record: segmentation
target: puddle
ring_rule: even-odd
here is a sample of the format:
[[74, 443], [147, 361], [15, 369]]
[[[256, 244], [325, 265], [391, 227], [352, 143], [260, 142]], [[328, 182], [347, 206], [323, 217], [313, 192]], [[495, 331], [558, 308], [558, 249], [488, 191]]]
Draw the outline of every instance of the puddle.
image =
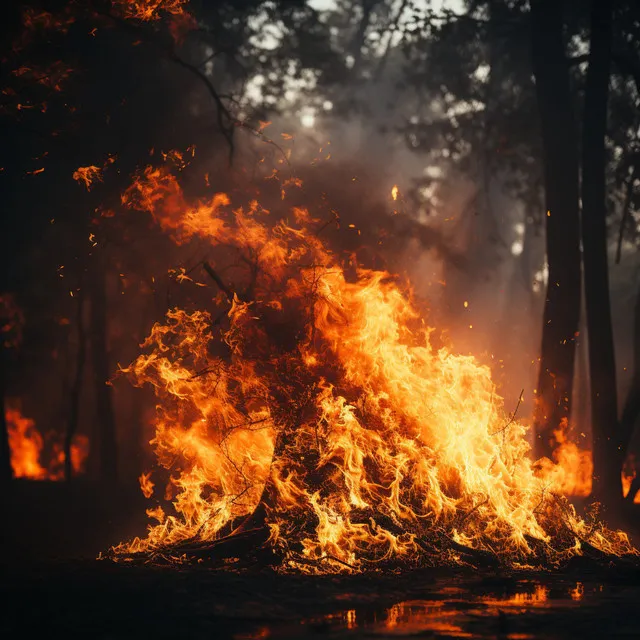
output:
[[[635, 615], [640, 597], [640, 587], [608, 587], [602, 584], [567, 580], [554, 583], [527, 581], [516, 582], [508, 588], [489, 588], [481, 582], [476, 585], [431, 585], [425, 588], [424, 598], [400, 601], [383, 606], [366, 605], [345, 608], [329, 614], [302, 619], [294, 625], [259, 627], [254, 635], [236, 636], [236, 640], [255, 638], [371, 638], [379, 640], [386, 638], [494, 638], [498, 640], [525, 640], [575, 637], [588, 638], [640, 637], [640, 615]], [[348, 594], [335, 596], [336, 604], [348, 599]]]

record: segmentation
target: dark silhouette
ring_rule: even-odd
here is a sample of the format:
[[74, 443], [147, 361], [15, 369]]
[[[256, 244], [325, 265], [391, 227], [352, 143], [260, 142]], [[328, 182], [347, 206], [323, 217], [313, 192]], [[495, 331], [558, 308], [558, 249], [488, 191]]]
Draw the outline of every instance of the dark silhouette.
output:
[[627, 443], [621, 442], [617, 427], [617, 394], [615, 360], [611, 311], [607, 249], [606, 196], [606, 162], [605, 141], [607, 126], [607, 110], [610, 76], [612, 35], [612, 3], [608, 0], [594, 0], [590, 28], [590, 48], [585, 93], [582, 144], [582, 233], [583, 255], [592, 415], [594, 479], [593, 492], [595, 497], [609, 503], [621, 495], [620, 475]]
[[563, 3], [556, 0], [536, 0], [531, 6], [533, 56], [532, 57], [542, 134], [546, 214], [545, 218], [548, 279], [543, 318], [539, 378], [534, 415], [534, 423], [537, 455], [550, 457], [553, 449], [553, 430], [570, 417], [575, 357], [575, 341], [579, 327], [581, 287], [579, 198], [579, 172], [577, 128], [573, 105], [563, 31]]

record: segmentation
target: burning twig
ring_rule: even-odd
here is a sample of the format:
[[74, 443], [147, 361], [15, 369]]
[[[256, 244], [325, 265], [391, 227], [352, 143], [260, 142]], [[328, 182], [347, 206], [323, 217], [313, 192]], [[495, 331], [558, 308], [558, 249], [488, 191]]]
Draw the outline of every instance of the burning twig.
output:
[[523, 399], [524, 387], [520, 392], [517, 404], [515, 409], [511, 415], [507, 423], [500, 429], [490, 434], [494, 436], [505, 432], [515, 421], [517, 414], [519, 408]]

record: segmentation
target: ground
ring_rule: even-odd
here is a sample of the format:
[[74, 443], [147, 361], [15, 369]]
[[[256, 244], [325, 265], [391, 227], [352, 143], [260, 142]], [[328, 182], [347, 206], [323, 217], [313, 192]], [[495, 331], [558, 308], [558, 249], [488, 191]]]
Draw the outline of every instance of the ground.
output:
[[[114, 491], [110, 499], [88, 486], [63, 489], [67, 498], [70, 490], [75, 498], [64, 508], [59, 505], [62, 488], [26, 485], [5, 497], [4, 550], [2, 564], [0, 634], [4, 637], [77, 637], [101, 639], [179, 638], [210, 639], [288, 638], [483, 637], [516, 640], [530, 638], [640, 638], [640, 573], [574, 563], [564, 574], [519, 575], [503, 571], [491, 573], [446, 569], [336, 577], [283, 575], [267, 570], [238, 573], [211, 570], [201, 566], [177, 567], [137, 566], [96, 559], [91, 545], [105, 547], [131, 528], [144, 526], [131, 515], [138, 508], [137, 499], [120, 500]], [[41, 501], [37, 509], [25, 509], [38, 497]]]

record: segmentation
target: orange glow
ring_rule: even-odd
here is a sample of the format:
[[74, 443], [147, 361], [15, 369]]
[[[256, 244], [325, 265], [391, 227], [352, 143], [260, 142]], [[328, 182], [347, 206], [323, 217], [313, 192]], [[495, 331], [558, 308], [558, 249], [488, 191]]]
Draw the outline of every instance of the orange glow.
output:
[[113, 5], [125, 19], [151, 23], [157, 23], [166, 16], [168, 28], [175, 42], [179, 44], [183, 41], [188, 32], [197, 26], [196, 20], [187, 10], [188, 0], [114, 0]]
[[154, 484], [151, 480], [151, 472], [143, 473], [139, 478], [140, 487], [144, 497], [148, 499], [152, 497], [154, 490]]
[[5, 412], [5, 417], [9, 438], [9, 444], [11, 452], [11, 461], [14, 477], [23, 477], [37, 480], [46, 479], [47, 472], [40, 464], [39, 460], [41, 451], [43, 447], [43, 438], [35, 428], [35, 423], [31, 420], [22, 416], [18, 410], [9, 408]]
[[[221, 272], [207, 263], [213, 295], [210, 310], [173, 309], [151, 331], [138, 358], [123, 371], [138, 385], [151, 384], [158, 398], [153, 445], [159, 464], [170, 470], [174, 494], [172, 512], [150, 528], [147, 537], [118, 545], [115, 554], [164, 549], [182, 541], [213, 541], [246, 521], [269, 528], [269, 544], [281, 559], [281, 569], [314, 573], [359, 571], [389, 562], [411, 566], [438, 563], [469, 564], [475, 551], [513, 568], [558, 566], [581, 552], [582, 541], [610, 554], [637, 554], [624, 532], [611, 530], [593, 518], [582, 519], [562, 495], [565, 479], [559, 466], [549, 461], [542, 476], [531, 459], [526, 426], [506, 415], [488, 367], [445, 348], [436, 348], [410, 293], [388, 272], [361, 269], [350, 279], [317, 231], [326, 223], [300, 208], [269, 213], [256, 202], [233, 209], [228, 195], [219, 193], [198, 202], [188, 202], [176, 177], [165, 168], [146, 168], [121, 198], [128, 208], [149, 212], [176, 243], [209, 242]], [[226, 281], [225, 250], [234, 268], [232, 282]]]
[[83, 167], [79, 167], [73, 174], [73, 179], [84, 184], [89, 191], [95, 181], [102, 181], [102, 169], [94, 165]]
[[120, 9], [127, 18], [145, 21], [156, 21], [161, 19], [164, 14], [175, 15], [182, 15], [186, 13], [186, 6], [189, 0], [115, 0], [114, 4]]
[[[631, 485], [636, 477], [636, 462], [634, 457], [630, 456], [623, 468], [621, 475], [621, 479], [623, 495], [626, 499], [631, 489]], [[640, 504], [640, 491], [636, 493], [633, 502], [635, 504]]]
[[516, 593], [508, 597], [502, 598], [492, 598], [494, 597], [480, 598], [484, 604], [502, 607], [538, 607], [547, 605], [549, 591], [548, 588], [542, 585], [536, 585], [533, 592]]
[[568, 423], [565, 417], [559, 427], [554, 432], [556, 446], [553, 452], [554, 463], [544, 459], [538, 462], [546, 478], [553, 477], [556, 485], [564, 495], [586, 497], [590, 495], [592, 487], [592, 476], [593, 472], [592, 451], [581, 449], [573, 442], [568, 440]]
[[13, 71], [13, 75], [29, 80], [47, 87], [57, 92], [63, 91], [63, 85], [73, 72], [73, 69], [69, 67], [60, 61], [56, 61], [46, 67], [39, 67], [32, 65], [28, 67], [24, 66], [18, 68]]
[[[11, 457], [11, 465], [14, 477], [35, 480], [45, 480], [56, 481], [64, 479], [64, 451], [62, 446], [59, 442], [53, 441], [47, 460], [43, 461], [45, 446], [45, 439], [37, 429], [34, 421], [23, 416], [19, 409], [12, 407], [8, 407], [5, 412]], [[88, 451], [88, 439], [84, 436], [75, 436], [71, 448], [71, 463], [74, 474], [83, 473]]]
[[393, 200], [397, 200], [399, 192], [399, 189], [397, 185], [394, 185], [391, 191], [391, 195]]
[[581, 582], [577, 582], [575, 586], [570, 593], [572, 599], [576, 601], [582, 600], [584, 593], [584, 586]]
[[447, 637], [472, 637], [472, 634], [465, 632], [454, 620], [457, 616], [457, 612], [453, 610], [448, 610], [444, 608], [445, 603], [441, 601], [408, 601], [398, 603], [387, 610], [383, 628], [392, 632], [398, 632], [402, 635], [422, 635], [430, 631], [435, 635], [443, 634]]

